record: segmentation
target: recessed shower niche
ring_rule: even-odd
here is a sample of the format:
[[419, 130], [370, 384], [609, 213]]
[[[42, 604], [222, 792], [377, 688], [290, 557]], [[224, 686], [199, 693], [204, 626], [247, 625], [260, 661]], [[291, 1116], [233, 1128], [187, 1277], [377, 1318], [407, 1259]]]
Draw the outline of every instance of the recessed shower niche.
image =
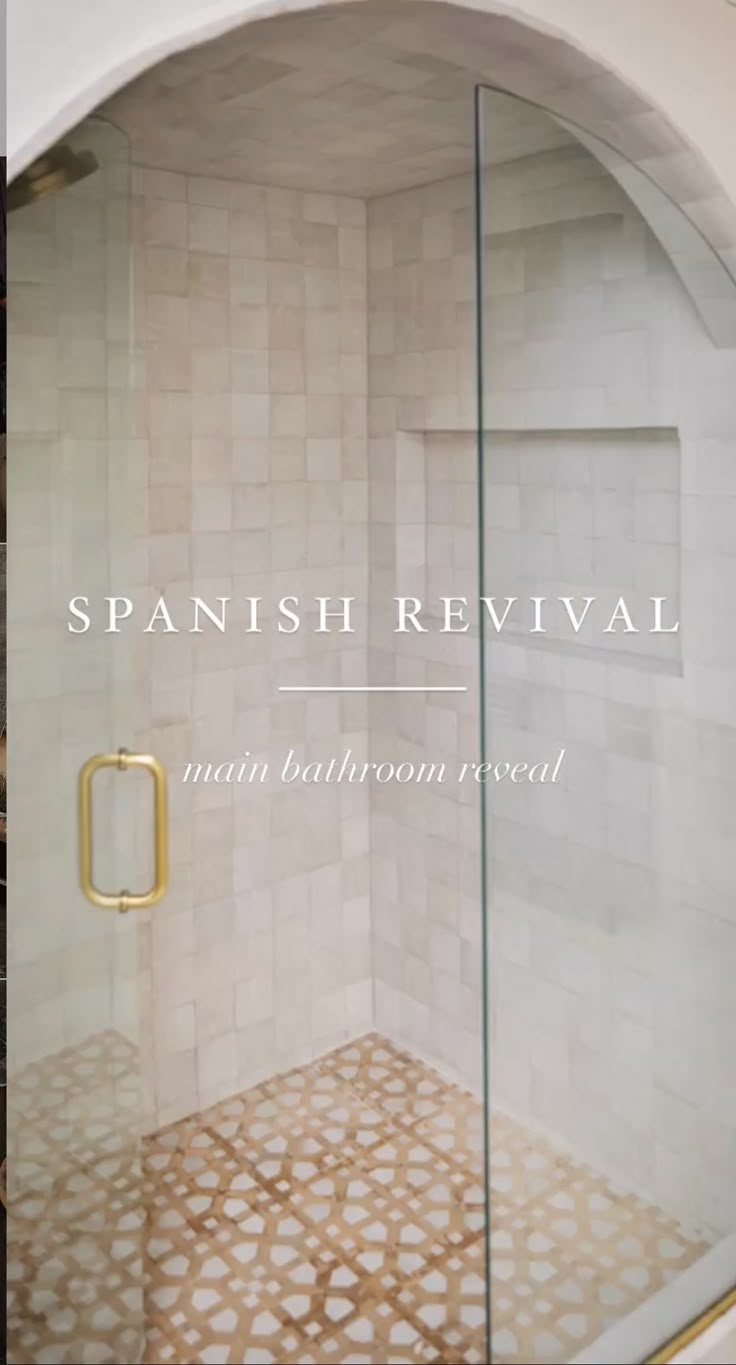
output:
[[[16, 1361], [570, 1361], [647, 1302], [657, 1324], [639, 1359], [676, 1330], [679, 1297], [691, 1266], [716, 1296], [733, 1244], [734, 872], [728, 816], [734, 785], [733, 597], [724, 591], [735, 564], [733, 281], [678, 205], [674, 172], [640, 128], [642, 169], [615, 152], [635, 113], [608, 83], [610, 143], [574, 128], [599, 69], [546, 38], [545, 70], [571, 98], [550, 112], [492, 89], [519, 46], [518, 25], [450, 5], [366, 3], [265, 20], [166, 60], [117, 95], [73, 140], [94, 150], [102, 171], [11, 218], [11, 344], [23, 358], [11, 422], [10, 494], [27, 508], [9, 602], [16, 743], [35, 758], [16, 788], [10, 855], [19, 903], [9, 945], [12, 1009], [10, 1355]], [[170, 884], [165, 899], [139, 916], [102, 917], [76, 893], [74, 782], [89, 753], [123, 746], [155, 754], [168, 769]], [[553, 762], [566, 751], [559, 784], [184, 784], [187, 762], [326, 763], [349, 749], [358, 763]], [[431, 626], [441, 597], [625, 598], [638, 619], [665, 598], [662, 633], [589, 630], [495, 631], [474, 611], [467, 632], [395, 632], [395, 598], [420, 597]], [[192, 595], [233, 602], [229, 631], [68, 635], [67, 601], [94, 591], [190, 615]], [[145, 886], [151, 839], [149, 789], [112, 769], [99, 794], [100, 885]], [[369, 604], [355, 634], [319, 633], [318, 596]], [[271, 604], [292, 593], [304, 604], [303, 629], [280, 634]], [[42, 788], [49, 857], [39, 858], [33, 799]], [[249, 597], [264, 600], [263, 633], [246, 634]]]
[[[680, 671], [680, 445], [675, 429], [530, 429], [487, 431], [486, 565], [493, 592], [493, 612], [452, 587], [467, 588], [463, 572], [475, 552], [476, 528], [462, 517], [462, 500], [472, 486], [468, 476], [475, 450], [475, 436], [468, 431], [440, 429], [397, 433], [397, 496], [396, 552], [403, 586], [416, 597], [415, 628], [458, 632], [477, 627], [479, 612], [485, 608], [488, 630], [524, 638], [525, 646], [581, 656], [604, 648], [632, 666], [639, 660], [657, 672]], [[412, 625], [406, 608], [398, 617], [402, 633]], [[437, 520], [428, 528], [428, 513]]]

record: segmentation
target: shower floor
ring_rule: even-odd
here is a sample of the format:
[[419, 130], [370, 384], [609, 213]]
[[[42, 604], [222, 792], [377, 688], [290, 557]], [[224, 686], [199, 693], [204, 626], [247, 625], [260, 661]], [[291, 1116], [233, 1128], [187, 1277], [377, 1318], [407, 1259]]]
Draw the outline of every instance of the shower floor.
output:
[[[486, 1360], [485, 1256], [482, 1107], [476, 1099], [379, 1036], [372, 1034], [147, 1138], [143, 1187], [139, 1167], [139, 1057], [131, 1042], [109, 1032], [30, 1066], [13, 1081], [10, 1132], [11, 1215], [8, 1251], [8, 1359], [15, 1365], [84, 1360], [88, 1365], [138, 1360], [142, 1317], [148, 1322], [145, 1361], [225, 1365], [477, 1362]], [[563, 1362], [681, 1272], [707, 1249], [702, 1239], [504, 1116], [492, 1119], [491, 1216], [492, 1355], [495, 1363]], [[142, 1228], [147, 1242], [143, 1284], [140, 1260]]]
[[[482, 1107], [477, 1100], [377, 1035], [370, 1035], [156, 1134], [147, 1143], [148, 1285], [148, 1362], [263, 1365], [267, 1363], [478, 1362], [486, 1360], [485, 1258]], [[510, 1119], [498, 1116], [492, 1126], [492, 1351], [494, 1362], [563, 1362], [697, 1259], [707, 1247], [693, 1233], [547, 1144]]]

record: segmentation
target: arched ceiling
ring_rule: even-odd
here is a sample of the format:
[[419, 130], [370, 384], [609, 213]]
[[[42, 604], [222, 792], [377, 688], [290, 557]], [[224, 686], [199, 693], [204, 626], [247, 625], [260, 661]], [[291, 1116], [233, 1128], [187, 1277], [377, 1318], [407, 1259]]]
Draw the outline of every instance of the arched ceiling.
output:
[[[102, 110], [129, 135], [133, 160], [142, 165], [292, 188], [373, 197], [471, 171], [474, 154], [474, 90], [477, 84], [498, 82], [530, 102], [489, 90], [484, 97], [484, 164], [513, 160], [578, 141], [576, 128], [584, 128], [583, 142], [632, 197], [672, 259], [717, 345], [736, 346], [736, 284], [705, 238], [722, 247], [736, 241], [732, 205], [718, 201], [713, 180], [641, 98], [568, 46], [523, 29], [511, 20], [435, 0], [365, 0], [261, 20], [166, 59], [110, 100]], [[557, 118], [545, 113], [534, 100], [556, 112]]]
[[[473, 163], [473, 87], [498, 66], [500, 25], [482, 14], [439, 3], [402, 5], [375, 0], [365, 4], [336, 7], [260, 21], [164, 61], [112, 99], [102, 110], [130, 135], [132, 159], [148, 166], [297, 188], [371, 197], [469, 171]], [[484, 156], [488, 162], [506, 161], [566, 144], [571, 136], [535, 108], [494, 96], [495, 106]], [[581, 58], [578, 71], [594, 69]]]
[[[431, 91], [440, 105], [463, 101], [461, 85], [480, 80], [538, 102], [610, 145], [676, 203], [736, 276], [736, 208], [703, 160], [645, 97], [573, 45], [507, 15], [489, 13], [487, 0], [468, 0], [464, 5], [438, 0], [336, 0], [316, 7], [301, 0], [281, 0], [278, 16], [233, 29], [201, 47], [185, 50], [145, 75], [162, 127], [152, 128], [157, 113], [139, 100], [137, 116], [129, 91], [123, 91], [107, 106], [123, 123], [130, 118], [135, 152], [144, 139], [158, 150], [165, 136], [169, 165], [190, 152], [201, 160], [216, 151], [207, 124], [222, 142], [228, 124], [231, 172], [246, 176], [257, 157], [271, 161], [269, 137], [278, 141], [284, 169], [300, 159], [288, 152], [310, 136], [309, 121], [325, 158], [336, 142], [343, 156], [352, 144], [359, 159], [390, 160], [386, 123], [404, 126], [397, 152], [412, 161], [411, 174], [431, 178], [420, 164], [424, 144], [440, 175], [451, 173], [452, 144], [444, 143], [445, 161], [436, 158], [446, 109], [432, 107]], [[155, 84], [162, 72], [173, 88], [166, 90]], [[136, 118], [150, 120], [148, 129], [133, 126]], [[726, 7], [720, 8], [731, 31], [732, 19]], [[431, 73], [428, 60], [444, 64]], [[668, 0], [674, 14], [681, 0]], [[199, 98], [190, 100], [190, 83]]]
[[[476, 81], [536, 102], [614, 152], [610, 172], [623, 184], [625, 179], [641, 192], [638, 203], [656, 233], [659, 205], [663, 204], [668, 239], [676, 241], [683, 278], [707, 301], [707, 318], [724, 316], [720, 295], [736, 278], [736, 204], [726, 195], [709, 166], [647, 97], [571, 42], [540, 26], [495, 11], [574, 13], [585, 23], [573, 0], [199, 0], [194, 4], [201, 34], [213, 28], [219, 36], [196, 48], [188, 45], [180, 24], [179, 51], [122, 90], [103, 107], [130, 134], [134, 159], [148, 164], [285, 185], [333, 188], [366, 196], [451, 175], [469, 167], [473, 138], [469, 106]], [[531, 107], [517, 106], [512, 118], [500, 102], [491, 130], [486, 160], [504, 160], [552, 147], [569, 136]], [[666, 17], [685, 16], [684, 0], [648, 0], [647, 13], [659, 10], [659, 38], [667, 29]], [[736, 312], [730, 297], [725, 308], [725, 321], [710, 329], [721, 344], [736, 345]], [[237, 25], [236, 12], [279, 12], [270, 18]], [[99, 0], [90, 21], [93, 38], [103, 21], [107, 0]], [[713, 29], [713, 0], [702, 1], [703, 24]], [[149, 57], [177, 46], [170, 40], [149, 43]], [[616, 0], [618, 20], [631, 20], [626, 0]], [[730, 7], [717, 5], [732, 34]], [[171, 0], [159, 0], [151, 12], [159, 17]], [[682, 241], [678, 215], [688, 225]], [[609, 0], [596, 0], [598, 10], [609, 8]]]
[[[10, 178], [113, 93], [163, 57], [268, 15], [312, 8], [320, 0], [154, 0], [97, 0], [93, 6], [86, 0], [8, 0], [7, 39], [13, 58], [8, 70], [8, 171]], [[695, 149], [702, 164], [712, 169], [732, 202], [736, 203], [736, 123], [732, 115], [733, 70], [736, 57], [736, 19], [732, 5], [715, 0], [577, 0], [464, 0], [465, 5], [488, 15], [507, 15], [534, 38], [551, 37], [554, 46], [588, 54], [608, 80], [608, 73], [639, 94], [678, 131], [680, 143]], [[409, 10], [412, 0], [396, 0], [396, 10]], [[338, 7], [349, 0], [327, 0]]]

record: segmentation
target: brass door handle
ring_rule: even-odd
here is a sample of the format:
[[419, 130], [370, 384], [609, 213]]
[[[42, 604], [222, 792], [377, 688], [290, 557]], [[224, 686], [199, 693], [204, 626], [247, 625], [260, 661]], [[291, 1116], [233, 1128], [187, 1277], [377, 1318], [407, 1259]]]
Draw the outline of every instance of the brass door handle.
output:
[[[160, 762], [151, 755], [130, 753], [122, 748], [116, 753], [99, 754], [90, 758], [80, 770], [78, 786], [79, 834], [79, 880], [84, 895], [95, 906], [125, 912], [132, 909], [144, 909], [157, 903], [164, 895], [168, 882], [168, 831], [166, 774]], [[121, 770], [140, 768], [150, 772], [153, 779], [154, 839], [154, 882], [149, 890], [141, 894], [132, 894], [127, 891], [112, 893], [101, 891], [95, 886], [93, 878], [93, 847], [92, 780], [98, 769], [115, 767]]]

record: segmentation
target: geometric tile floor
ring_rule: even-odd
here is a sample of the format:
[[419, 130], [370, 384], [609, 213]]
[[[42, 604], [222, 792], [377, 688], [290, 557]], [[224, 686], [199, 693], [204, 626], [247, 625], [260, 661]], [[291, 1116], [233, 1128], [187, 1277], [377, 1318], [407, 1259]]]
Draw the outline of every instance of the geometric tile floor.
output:
[[143, 1344], [144, 1296], [142, 1250], [146, 1231], [140, 1144], [139, 1059], [137, 1049], [117, 1033], [107, 1032], [32, 1064], [10, 1080], [8, 1102], [7, 1348], [10, 1365], [58, 1365], [81, 1361], [88, 1365], [139, 1361]]
[[[148, 1204], [150, 1217], [147, 1362], [304, 1362], [448, 1362], [479, 1362], [487, 1360], [482, 1108], [478, 1101], [375, 1034], [370, 1035], [157, 1134], [148, 1144]], [[564, 1362], [700, 1255], [707, 1247], [685, 1229], [541, 1141], [507, 1118], [493, 1122], [491, 1172], [492, 1359], [496, 1362]]]
[[[349, 1365], [487, 1360], [482, 1108], [479, 1101], [377, 1035], [370, 1035], [159, 1132], [145, 1141], [143, 1184], [135, 1157], [135, 1054], [122, 1039], [107, 1035], [30, 1069], [21, 1082], [10, 1168], [13, 1213], [9, 1242], [9, 1357], [14, 1364], [137, 1362], [145, 1318], [147, 1364], [266, 1365], [270, 1362]], [[501, 1115], [491, 1123], [491, 1354], [493, 1362], [563, 1362], [680, 1272], [707, 1248], [694, 1234]], [[13, 1159], [25, 1190], [13, 1198]]]

